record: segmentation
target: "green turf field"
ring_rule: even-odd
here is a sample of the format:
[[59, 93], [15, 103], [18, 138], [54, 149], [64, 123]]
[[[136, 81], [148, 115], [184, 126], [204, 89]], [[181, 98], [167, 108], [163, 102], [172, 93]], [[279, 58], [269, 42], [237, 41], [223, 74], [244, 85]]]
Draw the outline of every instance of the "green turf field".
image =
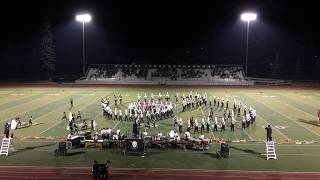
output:
[[[152, 87], [142, 88], [136, 87], [132, 88], [107, 87], [67, 88], [38, 88], [34, 87], [24, 88], [0, 88], [0, 125], [2, 129], [5, 123], [18, 116], [25, 122], [28, 116], [32, 115], [35, 126], [18, 129], [13, 131], [15, 137], [14, 146], [17, 151], [9, 157], [0, 157], [0, 164], [21, 165], [78, 166], [89, 166], [93, 159], [112, 159], [114, 167], [158, 167], [181, 168], [230, 169], [265, 170], [298, 171], [317, 171], [317, 165], [320, 159], [320, 127], [318, 123], [317, 111], [320, 107], [320, 90], [277, 88], [195, 88]], [[100, 105], [101, 98], [108, 95], [111, 97], [116, 94], [123, 94], [123, 105], [119, 105], [117, 109], [126, 109], [129, 102], [137, 101], [138, 93], [142, 96], [146, 95], [170, 92], [171, 98], [178, 92], [188, 94], [191, 90], [202, 94], [205, 92], [210, 96], [229, 97], [231, 103], [228, 107], [232, 108], [234, 98], [249, 106], [255, 108], [257, 112], [257, 119], [255, 124], [245, 131], [241, 130], [240, 117], [233, 134], [228, 126], [225, 132], [205, 132], [205, 137], [214, 139], [219, 137], [227, 141], [247, 141], [243, 143], [230, 142], [231, 158], [227, 160], [217, 160], [213, 158], [213, 154], [220, 147], [214, 143], [209, 151], [202, 152], [189, 150], [185, 151], [179, 149], [171, 150], [148, 149], [145, 158], [121, 156], [119, 150], [115, 149], [109, 150], [87, 150], [83, 149], [73, 150], [71, 155], [67, 157], [54, 157], [53, 152], [57, 145], [57, 139], [67, 135], [66, 122], [61, 119], [63, 111], [69, 112], [70, 105], [69, 100], [72, 96], [74, 103], [73, 112], [80, 110], [83, 118], [88, 120], [95, 119], [97, 123], [97, 128], [109, 127], [115, 129], [120, 128], [122, 132], [129, 134], [132, 130], [132, 123], [107, 120], [102, 116]], [[298, 141], [314, 141], [314, 144], [281, 144], [277, 145], [278, 161], [265, 161], [263, 156], [264, 146], [263, 142], [266, 133], [263, 127], [270, 123], [273, 127], [273, 138], [277, 143], [282, 143], [289, 139], [293, 142]], [[209, 106], [202, 106], [182, 113], [181, 100], [178, 104], [178, 116], [183, 118], [185, 130], [187, 121], [192, 116], [199, 119], [208, 115]], [[166, 134], [169, 130], [174, 129], [172, 119], [167, 119], [157, 122], [158, 128], [148, 130], [150, 134], [156, 134], [159, 130]], [[223, 114], [223, 110], [219, 108], [214, 111], [220, 118]], [[111, 98], [112, 109], [115, 107]], [[295, 167], [298, 162], [300, 167]], [[197, 137], [199, 134], [191, 135]]]

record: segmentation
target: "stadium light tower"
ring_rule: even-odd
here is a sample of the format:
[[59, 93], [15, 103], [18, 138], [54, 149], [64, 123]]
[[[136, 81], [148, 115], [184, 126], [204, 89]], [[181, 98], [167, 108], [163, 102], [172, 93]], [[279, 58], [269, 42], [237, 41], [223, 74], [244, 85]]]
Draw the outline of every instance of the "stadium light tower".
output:
[[82, 42], [83, 48], [82, 46], [83, 50], [82, 48], [83, 52], [82, 51], [83, 58], [83, 73], [85, 76], [85, 40], [84, 36], [85, 30], [84, 26], [86, 22], [87, 23], [91, 21], [91, 19], [92, 19], [90, 14], [78, 14], [80, 15], [76, 15], [76, 21], [81, 22], [82, 22]]
[[249, 33], [249, 29], [250, 21], [253, 21], [257, 19], [257, 15], [256, 13], [246, 12], [241, 14], [241, 20], [245, 21], [246, 23], [247, 21], [247, 26], [246, 41], [246, 50], [245, 65], [245, 73], [247, 76], [247, 72], [248, 56], [248, 49]]

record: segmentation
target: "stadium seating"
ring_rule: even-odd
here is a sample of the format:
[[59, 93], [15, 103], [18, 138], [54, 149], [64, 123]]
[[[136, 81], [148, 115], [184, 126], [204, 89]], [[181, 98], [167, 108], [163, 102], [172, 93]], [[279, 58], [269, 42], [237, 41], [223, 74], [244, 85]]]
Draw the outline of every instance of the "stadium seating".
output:
[[148, 84], [192, 84], [196, 83], [203, 84], [215, 84], [246, 85], [245, 76], [241, 65], [155, 65], [145, 64], [141, 65], [135, 64], [94, 64], [89, 66], [86, 77], [81, 79], [75, 82], [82, 83], [100, 83], [123, 84], [133, 84], [137, 83]]

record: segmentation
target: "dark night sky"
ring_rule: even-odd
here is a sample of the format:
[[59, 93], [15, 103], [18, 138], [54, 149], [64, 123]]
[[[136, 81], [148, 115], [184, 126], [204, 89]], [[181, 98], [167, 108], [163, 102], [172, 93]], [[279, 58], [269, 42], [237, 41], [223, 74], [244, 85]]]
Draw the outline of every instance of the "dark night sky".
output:
[[[144, 1], [133, 0], [127, 1], [64, 0], [22, 1], [11, 0], [6, 2], [5, 23], [1, 29], [1, 59], [4, 67], [22, 67], [26, 65], [35, 64], [38, 60], [39, 40], [41, 25], [46, 16], [51, 20], [56, 45], [58, 69], [66, 65], [71, 65], [77, 70], [81, 65], [81, 32], [81, 24], [74, 21], [74, 15], [82, 11], [90, 12], [93, 16], [93, 21], [86, 25], [86, 36], [87, 60], [91, 63], [129, 63], [133, 62], [142, 63], [188, 63], [193, 64], [197, 63], [210, 64], [223, 63], [228, 64], [232, 63], [241, 64], [244, 58], [246, 24], [240, 20], [240, 13], [246, 10], [253, 10], [258, 13], [258, 20], [252, 23], [250, 29], [250, 63], [272, 63], [276, 52], [278, 52], [282, 63], [295, 62], [296, 58], [300, 57], [304, 59], [304, 63], [312, 65], [314, 61], [320, 60], [315, 56], [320, 56], [319, 49], [320, 45], [319, 10], [317, 1], [267, 0], [251, 1], [229, 0], [209, 1], [193, 0], [175, 1], [152, 0]], [[187, 49], [191, 53], [186, 53]]]

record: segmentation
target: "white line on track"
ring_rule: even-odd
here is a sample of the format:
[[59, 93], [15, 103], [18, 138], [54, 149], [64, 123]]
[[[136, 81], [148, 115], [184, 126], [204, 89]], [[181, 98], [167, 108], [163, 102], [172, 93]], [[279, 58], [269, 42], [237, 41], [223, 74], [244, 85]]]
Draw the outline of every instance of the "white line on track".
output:
[[[33, 173], [38, 174], [51, 174], [56, 172], [49, 171], [45, 172], [41, 171], [37, 171], [27, 170], [29, 171], [25, 171], [19, 172], [20, 171], [15, 171], [14, 174], [35, 174]], [[88, 173], [80, 172], [63, 172], [64, 175], [89, 175]], [[13, 173], [12, 171], [8, 171], [2, 170], [0, 168], [0, 173]]]
[[[62, 177], [58, 176], [59, 177], [54, 176], [52, 177], [32, 177], [32, 179], [34, 178], [35, 179], [85, 179], [87, 178], [79, 177], [66, 177], [60, 176]], [[12, 179], [10, 178], [19, 179], [30, 179], [31, 177], [19, 176], [1, 176], [0, 174], [0, 179], [4, 178], [5, 179]]]
[[[194, 174], [182, 175], [178, 174], [163, 173], [159, 174], [153, 174], [150, 176], [155, 176], [161, 179], [161, 176], [168, 176], [176, 178], [180, 177], [180, 178], [188, 176], [188, 177], [201, 178], [205, 177], [208, 178], [208, 177], [220, 179], [222, 178], [225, 179], [231, 179], [244, 178], [251, 179], [252, 177], [252, 175], [216, 175]], [[57, 176], [59, 177], [54, 176], [52, 177], [34, 177], [32, 178], [39, 179], [85, 179], [88, 177], [69, 177]], [[281, 177], [280, 175], [281, 179], [296, 180], [294, 179], [301, 180], [307, 179], [305, 180], [316, 180], [319, 178], [317, 177], [301, 177], [303, 178], [297, 177]], [[8, 178], [29, 179], [30, 179], [30, 177], [18, 176], [0, 176], [1, 177], [8, 179]], [[259, 177], [257, 176], [253, 178], [256, 179], [264, 179], [277, 180], [280, 178], [278, 177], [265, 177], [267, 176]], [[142, 176], [141, 179], [143, 176], [147, 176], [148, 177], [149, 176], [143, 173], [134, 173], [134, 176]], [[114, 176], [119, 175], [130, 175], [127, 173], [123, 173], [115, 172], [117, 173], [112, 173]]]

